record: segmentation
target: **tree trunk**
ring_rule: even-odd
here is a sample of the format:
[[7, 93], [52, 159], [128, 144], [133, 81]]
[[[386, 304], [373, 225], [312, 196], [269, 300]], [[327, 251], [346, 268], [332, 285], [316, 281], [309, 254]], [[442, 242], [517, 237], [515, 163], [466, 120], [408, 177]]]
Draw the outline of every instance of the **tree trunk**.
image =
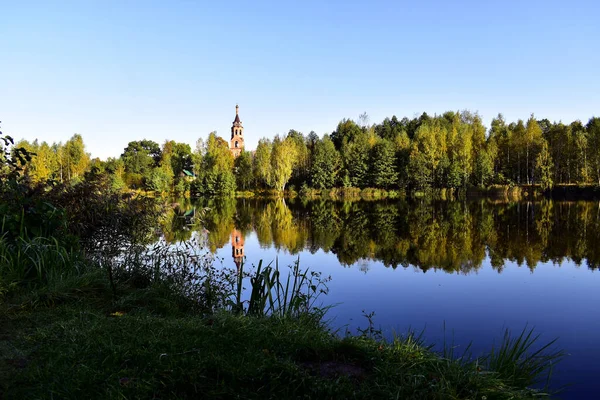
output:
[[529, 159], [529, 145], [527, 145], [526, 148], [526, 174], [527, 184], [530, 184], [530, 178]]

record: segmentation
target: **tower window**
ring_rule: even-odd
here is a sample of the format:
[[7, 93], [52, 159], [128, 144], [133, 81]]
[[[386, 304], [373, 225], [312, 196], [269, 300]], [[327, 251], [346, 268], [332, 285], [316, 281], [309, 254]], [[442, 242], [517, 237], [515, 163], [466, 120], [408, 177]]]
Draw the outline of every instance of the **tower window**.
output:
[[238, 141], [235, 141], [235, 148], [238, 148]]

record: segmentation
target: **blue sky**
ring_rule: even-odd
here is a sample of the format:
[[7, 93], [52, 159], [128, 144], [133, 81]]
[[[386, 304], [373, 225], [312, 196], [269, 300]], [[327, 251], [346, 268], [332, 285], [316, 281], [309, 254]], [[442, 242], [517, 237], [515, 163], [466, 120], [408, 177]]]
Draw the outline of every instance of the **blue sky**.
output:
[[254, 148], [259, 138], [295, 129], [307, 133], [314, 129], [319, 135], [333, 131], [341, 118], [354, 118], [366, 110], [372, 123], [394, 114], [398, 117], [465, 109], [479, 112], [487, 124], [500, 111], [508, 119], [527, 118], [530, 113], [553, 120], [584, 120], [600, 112], [600, 2], [594, 1], [277, 1], [22, 1], [0, 0], [0, 118], [3, 132], [18, 138], [64, 141], [77, 132], [83, 136], [89, 153], [102, 158], [119, 155], [129, 141], [145, 138], [162, 143], [167, 138], [192, 144], [214, 130], [227, 138], [238, 102], [248, 148]]

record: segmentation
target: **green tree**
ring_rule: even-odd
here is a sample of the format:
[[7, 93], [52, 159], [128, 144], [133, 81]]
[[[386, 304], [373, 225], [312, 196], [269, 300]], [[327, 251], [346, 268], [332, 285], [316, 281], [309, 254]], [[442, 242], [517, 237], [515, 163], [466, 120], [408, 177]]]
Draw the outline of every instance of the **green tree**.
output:
[[372, 178], [371, 180], [374, 186], [387, 189], [394, 187], [398, 181], [398, 173], [396, 169], [396, 158], [394, 145], [389, 141], [384, 139], [381, 140], [373, 147], [371, 157], [371, 174]]
[[174, 142], [172, 146], [171, 165], [172, 170], [174, 175], [176, 179], [180, 178], [185, 175], [184, 170], [191, 172], [193, 171], [193, 157], [190, 145], [185, 143]]
[[404, 187], [408, 184], [408, 166], [411, 146], [411, 142], [405, 130], [401, 129], [394, 138], [394, 142], [396, 151], [396, 159], [398, 175], [398, 182], [399, 186]]
[[140, 141], [135, 141], [129, 142], [121, 157], [123, 161], [126, 173], [135, 174], [142, 176], [150, 175], [149, 174], [153, 168], [159, 165], [161, 158], [161, 150], [159, 145], [154, 141], [144, 139]]
[[270, 187], [272, 183], [271, 154], [273, 145], [268, 139], [264, 138], [260, 139], [254, 156], [254, 169], [253, 167], [256, 182], [260, 184], [264, 187]]
[[543, 139], [542, 134], [542, 130], [532, 114], [527, 122], [525, 136], [526, 164], [526, 170], [527, 184], [532, 184], [534, 177], [534, 166], [532, 161], [537, 158], [537, 155], [541, 147]]
[[588, 154], [593, 165], [594, 170], [596, 178], [597, 184], [600, 185], [600, 117], [593, 117], [587, 122], [586, 126], [588, 141]]
[[370, 147], [367, 134], [363, 132], [355, 136], [354, 140], [345, 145], [345, 151], [342, 153], [343, 155], [344, 166], [348, 177], [350, 186], [362, 188], [368, 186], [369, 180], [369, 161]]
[[456, 160], [455, 158], [456, 167], [459, 172], [459, 176], [460, 184], [464, 187], [466, 186], [471, 176], [473, 165], [473, 129], [470, 125], [463, 124], [460, 128], [456, 143]]
[[234, 168], [236, 180], [237, 188], [239, 189], [246, 190], [251, 189], [254, 182], [253, 163], [252, 156], [250, 152], [246, 151], [242, 151], [240, 155], [235, 159], [234, 164]]
[[422, 124], [418, 129], [415, 135], [409, 159], [408, 169], [410, 178], [413, 185], [419, 188], [432, 187], [435, 183], [440, 171], [440, 164], [444, 155], [442, 137], [445, 143], [445, 137], [447, 133], [446, 129], [438, 123], [434, 121], [435, 122]]
[[543, 139], [541, 149], [537, 156], [536, 163], [537, 176], [539, 177], [540, 186], [545, 190], [552, 188], [553, 184], [552, 174], [553, 164], [552, 158], [549, 151], [547, 142]]
[[167, 169], [161, 167], [157, 167], [151, 171], [145, 184], [147, 189], [153, 191], [159, 192], [159, 193], [172, 191], [171, 190], [173, 183], [173, 178], [172, 173], [169, 173]]
[[583, 129], [579, 129], [574, 132], [574, 139], [576, 150], [577, 157], [576, 160], [577, 167], [576, 172], [576, 178], [579, 183], [589, 183], [591, 176], [588, 159], [588, 139], [587, 132]]
[[235, 178], [233, 171], [234, 158], [229, 149], [229, 144], [223, 139], [217, 136], [215, 132], [211, 132], [206, 143], [206, 150], [202, 160], [202, 166], [199, 174], [196, 179], [192, 188], [192, 191], [199, 194], [209, 196], [230, 196], [234, 194], [235, 190]]
[[510, 143], [511, 139], [509, 134], [510, 132], [506, 124], [502, 114], [498, 114], [498, 116], [492, 120], [489, 140], [495, 144], [496, 152], [494, 167], [494, 172], [496, 175], [496, 179], [501, 183], [505, 183], [505, 179], [512, 177], [511, 168], [511, 150]]
[[[475, 169], [473, 175], [476, 183], [482, 187], [488, 186], [494, 175], [493, 167], [494, 169], [494, 159], [493, 152], [489, 149], [483, 149], [478, 152], [476, 156]], [[492, 145], [487, 146], [491, 147]]]
[[287, 183], [291, 177], [294, 166], [296, 163], [297, 149], [294, 140], [290, 138], [282, 139], [278, 136], [274, 138], [271, 156], [272, 184], [274, 188], [280, 191], [284, 191]]
[[360, 135], [363, 131], [360, 126], [353, 121], [349, 119], [343, 119], [338, 125], [335, 131], [331, 135], [331, 139], [335, 146], [338, 151], [342, 148], [345, 144], [354, 140], [356, 136]]
[[44, 182], [50, 179], [56, 179], [58, 170], [58, 162], [56, 158], [56, 154], [52, 151], [52, 148], [44, 140], [35, 151], [36, 155], [32, 160], [31, 165], [32, 177], [35, 182]]
[[290, 130], [287, 135], [286, 140], [294, 149], [296, 158], [290, 182], [299, 186], [304, 183], [309, 179], [310, 165], [310, 153], [307, 142], [302, 133], [294, 130]]
[[317, 141], [314, 147], [311, 174], [311, 178], [312, 186], [319, 189], [331, 188], [335, 186], [337, 181], [341, 165], [341, 158], [332, 140], [326, 134], [322, 140]]
[[83, 176], [84, 172], [87, 170], [90, 160], [90, 155], [85, 152], [85, 148], [82, 136], [78, 134], [76, 134], [64, 144], [62, 155], [63, 159], [63, 163], [66, 173], [65, 179], [69, 182], [76, 180]]

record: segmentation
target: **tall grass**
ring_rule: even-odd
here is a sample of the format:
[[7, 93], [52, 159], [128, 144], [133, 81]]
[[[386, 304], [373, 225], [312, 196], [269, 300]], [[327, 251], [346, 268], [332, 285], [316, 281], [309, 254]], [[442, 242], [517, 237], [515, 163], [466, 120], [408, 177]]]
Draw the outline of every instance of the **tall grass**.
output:
[[544, 344], [540, 344], [540, 334], [534, 334], [534, 329], [526, 327], [515, 337], [507, 328], [499, 346], [493, 347], [488, 356], [484, 357], [482, 361], [488, 370], [496, 372], [500, 378], [516, 387], [527, 387], [545, 381], [545, 389], [547, 391], [554, 367], [567, 354], [562, 350], [557, 350], [552, 347], [556, 344], [557, 338]]
[[[299, 258], [290, 268], [286, 277], [282, 276], [277, 259], [274, 268], [270, 263], [263, 269], [263, 260], [259, 261], [256, 271], [249, 275], [244, 273], [244, 265], [241, 265], [237, 275], [235, 295], [231, 307], [233, 311], [255, 316], [297, 317], [304, 315], [321, 315], [326, 310], [322, 307], [316, 307], [316, 302], [320, 295], [328, 292], [327, 282], [330, 278], [323, 278], [321, 273], [300, 268]], [[247, 301], [242, 301], [243, 289], [243, 282], [245, 278], [249, 278], [251, 285], [250, 296]]]
[[187, 302], [190, 307], [204, 313], [211, 313], [227, 307], [235, 281], [235, 270], [230, 268], [220, 268], [211, 253], [203, 248], [196, 239], [173, 245], [160, 241], [151, 246], [132, 246], [120, 256], [111, 260], [111, 269], [114, 270], [115, 280], [131, 288], [142, 289], [160, 287], [170, 294]]
[[24, 236], [9, 241], [5, 232], [0, 238], [0, 283], [6, 292], [8, 288], [25, 287], [42, 287], [58, 280], [81, 274], [86, 267], [87, 263], [78, 252], [62, 246], [55, 237], [35, 237], [30, 239]]

